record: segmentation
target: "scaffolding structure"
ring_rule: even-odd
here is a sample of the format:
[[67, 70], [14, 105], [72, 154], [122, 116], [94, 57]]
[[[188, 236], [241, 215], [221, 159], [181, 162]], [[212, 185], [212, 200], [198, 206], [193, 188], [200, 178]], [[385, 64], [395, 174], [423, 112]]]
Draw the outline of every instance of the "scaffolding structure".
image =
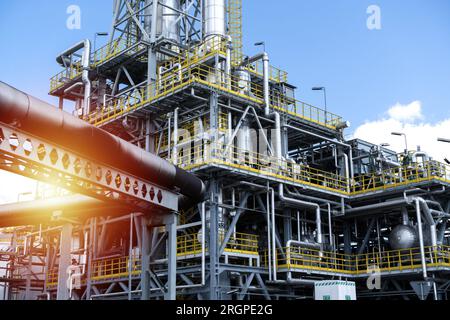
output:
[[[342, 279], [356, 282], [358, 298], [392, 297], [415, 298], [409, 283], [419, 281], [433, 286], [434, 299], [446, 299], [450, 281], [450, 243], [447, 223], [450, 216], [450, 166], [436, 161], [420, 150], [398, 154], [382, 146], [359, 140], [345, 141], [343, 132], [349, 125], [342, 117], [298, 100], [287, 73], [271, 65], [268, 52], [246, 58], [243, 53], [242, 0], [114, 0], [113, 22], [109, 42], [103, 47], [91, 52], [89, 39], [67, 50], [57, 59], [63, 70], [51, 78], [50, 95], [60, 98], [60, 109], [69, 101], [76, 103], [73, 115], [199, 176], [208, 186], [204, 202], [176, 207], [177, 195], [169, 190], [101, 163], [96, 163], [49, 141], [44, 141], [0, 122], [0, 157], [6, 170], [61, 187], [68, 191], [54, 195], [71, 203], [83, 203], [74, 209], [65, 204], [48, 207], [34, 227], [10, 229], [0, 253], [6, 299], [183, 299], [240, 300], [313, 298], [313, 285], [321, 280]], [[383, 287], [376, 291], [369, 290], [365, 283], [374, 270], [383, 278]], [[112, 201], [112, 194], [119, 194], [124, 207], [117, 208]], [[389, 237], [397, 228], [402, 232], [397, 242]], [[77, 194], [93, 197], [102, 204], [78, 198]], [[409, 232], [413, 233], [414, 241], [403, 247]]]

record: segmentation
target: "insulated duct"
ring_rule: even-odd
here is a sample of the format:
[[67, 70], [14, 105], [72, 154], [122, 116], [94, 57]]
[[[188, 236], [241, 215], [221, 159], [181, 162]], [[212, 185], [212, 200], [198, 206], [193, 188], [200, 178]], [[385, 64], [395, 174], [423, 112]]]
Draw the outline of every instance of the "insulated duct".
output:
[[0, 122], [59, 145], [88, 158], [108, 165], [169, 189], [178, 188], [181, 194], [196, 201], [202, 199], [205, 189], [203, 182], [195, 176], [150, 153], [146, 152], [140, 148], [81, 120], [38, 99], [28, 95], [0, 81]]

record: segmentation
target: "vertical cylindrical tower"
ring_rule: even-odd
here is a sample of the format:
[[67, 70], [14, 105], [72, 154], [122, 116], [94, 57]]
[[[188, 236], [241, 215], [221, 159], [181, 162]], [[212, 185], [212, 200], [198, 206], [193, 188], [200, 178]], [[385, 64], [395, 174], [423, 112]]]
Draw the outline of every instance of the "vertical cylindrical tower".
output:
[[214, 36], [226, 36], [225, 17], [226, 17], [225, 10], [225, 0], [204, 0], [204, 38], [208, 38]]
[[151, 34], [152, 19], [156, 19], [156, 36], [158, 37], [162, 35], [165, 39], [171, 40], [177, 43], [180, 43], [180, 21], [176, 19], [178, 19], [181, 6], [180, 4], [180, 0], [160, 0], [158, 7], [156, 11], [157, 13], [156, 17], [153, 16], [154, 11], [152, 7], [153, 7], [151, 0], [147, 0], [147, 9], [145, 10], [145, 14], [144, 23], [146, 31]]
[[177, 43], [180, 43], [180, 21], [177, 21], [179, 16], [180, 6], [180, 0], [163, 0], [160, 9], [160, 15], [161, 19], [159, 21], [158, 26], [161, 28], [158, 33], [162, 34], [166, 39], [171, 40]]

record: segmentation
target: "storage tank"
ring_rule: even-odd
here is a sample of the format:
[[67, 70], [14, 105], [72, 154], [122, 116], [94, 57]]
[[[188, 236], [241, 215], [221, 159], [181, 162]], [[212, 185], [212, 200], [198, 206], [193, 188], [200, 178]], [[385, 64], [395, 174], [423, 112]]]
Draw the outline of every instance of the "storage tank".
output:
[[393, 229], [389, 237], [389, 241], [390, 245], [393, 250], [400, 250], [405, 249], [414, 248], [418, 246], [418, 237], [416, 229], [410, 226], [400, 225]]

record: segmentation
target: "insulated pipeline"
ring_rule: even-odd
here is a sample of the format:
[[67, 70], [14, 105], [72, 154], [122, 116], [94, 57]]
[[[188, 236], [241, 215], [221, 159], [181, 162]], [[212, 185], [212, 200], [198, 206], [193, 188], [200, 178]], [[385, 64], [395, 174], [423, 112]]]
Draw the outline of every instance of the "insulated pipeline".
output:
[[35, 136], [56, 144], [88, 158], [118, 169], [148, 181], [169, 189], [178, 189], [181, 194], [195, 201], [202, 200], [205, 189], [203, 182], [194, 175], [187, 172], [152, 154], [147, 152], [136, 146], [65, 112], [49, 104], [16, 89], [0, 81], [0, 121], [8, 125]]

